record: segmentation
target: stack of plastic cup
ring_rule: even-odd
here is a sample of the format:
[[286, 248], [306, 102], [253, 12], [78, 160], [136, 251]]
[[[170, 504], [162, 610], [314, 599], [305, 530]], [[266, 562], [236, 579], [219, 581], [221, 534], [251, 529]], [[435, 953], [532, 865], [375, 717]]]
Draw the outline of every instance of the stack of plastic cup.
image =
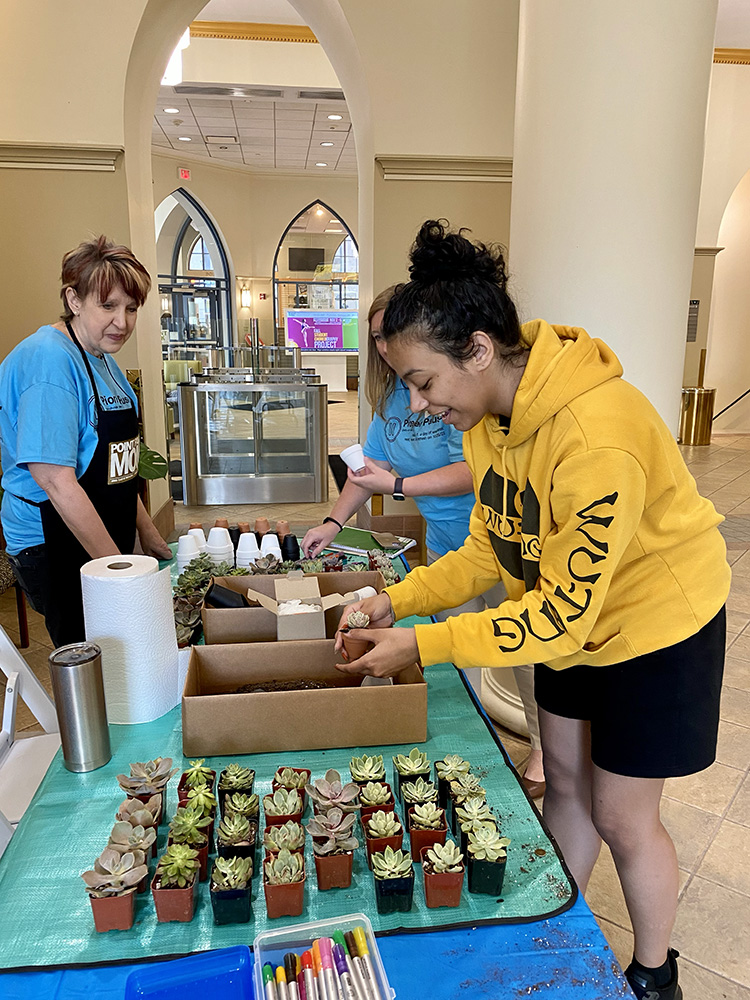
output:
[[282, 555], [279, 540], [277, 534], [269, 532], [263, 535], [261, 542], [260, 551], [261, 555], [272, 555], [281, 561]]
[[247, 568], [259, 558], [260, 554], [260, 550], [254, 532], [243, 532], [240, 536], [236, 552], [236, 566], [239, 568]]
[[234, 564], [234, 548], [228, 530], [223, 527], [215, 527], [210, 530], [207, 542], [206, 550], [215, 566], [223, 562], [227, 563], [232, 567]]
[[356, 476], [367, 471], [362, 446], [358, 443], [342, 450], [340, 457], [352, 471]]
[[195, 538], [198, 546], [199, 553], [202, 553], [206, 552], [207, 540], [202, 527], [198, 527], [194, 528], [190, 528], [187, 534]]
[[178, 570], [181, 574], [189, 562], [201, 555], [198, 541], [191, 532], [179, 537], [176, 557]]

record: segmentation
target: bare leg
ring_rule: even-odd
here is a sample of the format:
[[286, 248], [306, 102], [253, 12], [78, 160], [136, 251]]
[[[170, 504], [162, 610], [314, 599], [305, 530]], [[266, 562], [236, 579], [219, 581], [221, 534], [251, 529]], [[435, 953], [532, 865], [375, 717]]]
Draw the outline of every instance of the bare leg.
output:
[[580, 889], [584, 893], [600, 850], [601, 838], [592, 820], [592, 779], [593, 767], [590, 754], [590, 727], [587, 721], [569, 719], [551, 714], [540, 707], [538, 710], [544, 759], [544, 768], [547, 785], [543, 811], [546, 820]]
[[659, 967], [666, 959], [670, 936], [675, 919], [679, 882], [677, 857], [674, 846], [660, 819], [659, 804], [663, 786], [663, 779], [632, 778], [611, 773], [593, 765], [593, 819], [598, 832], [611, 849], [623, 890], [634, 931], [636, 960], [647, 968]]
[[537, 707], [534, 695], [534, 668], [533, 664], [512, 667], [524, 711], [530, 740], [531, 750], [524, 772], [524, 776], [531, 781], [540, 782], [545, 781]]

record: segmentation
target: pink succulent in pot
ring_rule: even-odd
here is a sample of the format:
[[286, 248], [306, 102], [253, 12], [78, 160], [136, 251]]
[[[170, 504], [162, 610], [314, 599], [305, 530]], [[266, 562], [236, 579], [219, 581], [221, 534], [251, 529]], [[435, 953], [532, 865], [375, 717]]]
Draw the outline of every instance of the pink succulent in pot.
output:
[[340, 773], [334, 769], [329, 769], [326, 773], [324, 778], [316, 780], [306, 786], [306, 791], [315, 805], [318, 812], [327, 812], [337, 806], [343, 812], [352, 812], [360, 809], [359, 796], [359, 787], [352, 782], [342, 784]]

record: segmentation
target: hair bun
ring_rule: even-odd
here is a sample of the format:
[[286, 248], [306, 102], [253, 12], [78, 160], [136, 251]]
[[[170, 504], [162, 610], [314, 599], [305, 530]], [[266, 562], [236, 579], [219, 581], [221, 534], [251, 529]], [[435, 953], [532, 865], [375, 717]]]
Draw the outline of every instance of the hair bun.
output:
[[412, 281], [422, 285], [429, 285], [443, 281], [459, 281], [476, 278], [495, 282], [504, 290], [507, 282], [504, 257], [499, 247], [488, 247], [480, 243], [473, 243], [462, 234], [467, 231], [463, 229], [451, 233], [447, 220], [428, 220], [421, 227], [410, 253], [410, 272]]

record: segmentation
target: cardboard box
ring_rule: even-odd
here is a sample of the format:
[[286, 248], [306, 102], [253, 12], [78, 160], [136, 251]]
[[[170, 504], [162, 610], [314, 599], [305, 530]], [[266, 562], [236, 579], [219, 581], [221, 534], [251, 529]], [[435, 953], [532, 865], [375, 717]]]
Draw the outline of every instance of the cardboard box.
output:
[[[202, 616], [205, 641], [208, 645], [226, 643], [271, 642], [277, 640], [277, 616], [271, 611], [262, 606], [253, 608], [223, 609], [203, 608]], [[320, 595], [323, 599], [333, 594], [344, 595], [366, 586], [372, 586], [379, 594], [386, 585], [381, 572], [365, 571], [361, 572], [336, 572], [307, 575], [303, 578], [317, 580]], [[246, 595], [250, 588], [270, 598], [275, 598], [276, 592], [275, 581], [287, 578], [279, 575], [253, 576], [216, 577], [217, 584]], [[336, 605], [325, 610], [325, 638], [333, 638], [341, 616], [342, 606]]]
[[[392, 686], [360, 686], [362, 678], [337, 671], [334, 664], [340, 661], [332, 640], [320, 640], [202, 646], [193, 646], [182, 700], [183, 753], [189, 757], [370, 746], [423, 743], [427, 734], [427, 686], [417, 663], [397, 676]], [[335, 681], [337, 689], [326, 689], [236, 694], [236, 689], [245, 684], [293, 677]]]
[[[313, 576], [306, 576], [300, 572], [292, 572], [285, 576], [277, 577], [274, 581], [275, 599], [271, 598], [259, 591], [251, 588], [247, 592], [248, 601], [257, 601], [277, 619], [277, 640], [284, 641], [326, 638], [325, 610], [341, 606], [345, 599], [343, 595], [335, 593], [322, 598], [317, 578]], [[316, 609], [311, 612], [280, 614], [280, 605], [291, 600], [298, 600], [303, 604]]]

